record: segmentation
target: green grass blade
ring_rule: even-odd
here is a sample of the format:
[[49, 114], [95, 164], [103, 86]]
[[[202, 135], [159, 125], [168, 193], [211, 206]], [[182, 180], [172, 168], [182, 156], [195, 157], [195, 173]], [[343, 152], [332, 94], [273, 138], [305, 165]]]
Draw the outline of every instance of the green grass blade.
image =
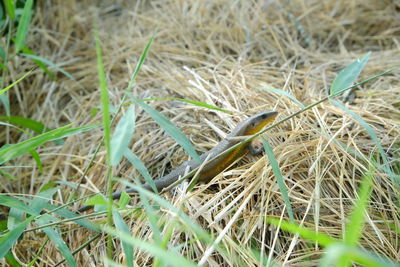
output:
[[131, 163], [143, 177], [146, 183], [150, 185], [154, 192], [158, 192], [158, 191], [155, 185], [154, 181], [151, 176], [147, 169], [143, 163], [130, 149], [126, 148], [125, 152], [124, 153], [124, 157]]
[[162, 207], [174, 213], [188, 226], [195, 232], [199, 239], [208, 243], [211, 244], [214, 243], [209, 234], [198, 225], [194, 222], [185, 214], [179, 209], [170, 203], [160, 196], [141, 187], [121, 179], [116, 179], [120, 182], [137, 191], [158, 204]]
[[192, 262], [184, 257], [180, 254], [171, 252], [159, 247], [157, 244], [154, 244], [144, 241], [143, 240], [126, 234], [120, 231], [116, 231], [116, 230], [110, 227], [104, 226], [103, 229], [105, 232], [121, 240], [139, 248], [144, 251], [151, 254], [165, 262], [173, 263], [173, 266], [182, 267], [193, 267], [198, 266]]
[[7, 14], [12, 20], [14, 20], [16, 16], [15, 15], [15, 4], [14, 0], [4, 0], [3, 2], [5, 6]]
[[[186, 99], [182, 98], [170, 97], [162, 97], [158, 98], [155, 98], [143, 99], [143, 101], [147, 101], [164, 100], [175, 100], [191, 104], [209, 109], [220, 111], [225, 113], [232, 114], [233, 112], [223, 109], [213, 105], [208, 104], [203, 102]], [[130, 103], [126, 103], [124, 104], [128, 104]]]
[[[6, 126], [14, 128], [28, 135], [28, 136], [32, 136], [31, 134], [23, 129], [16, 126], [12, 124], [1, 122], [0, 121], [0, 126]], [[4, 146], [0, 148], [0, 150], [4, 149], [6, 147]]]
[[37, 61], [43, 63], [46, 65], [48, 65], [50, 68], [55, 70], [63, 74], [70, 79], [74, 81], [76, 81], [76, 80], [73, 76], [73, 75], [61, 68], [54, 63], [50, 61], [39, 56], [28, 54], [23, 53], [19, 54], [25, 57]]
[[340, 241], [325, 234], [319, 233], [317, 233], [309, 229], [298, 225], [293, 223], [288, 222], [283, 220], [281, 221], [275, 218], [269, 217], [266, 218], [267, 222], [281, 228], [282, 230], [295, 234], [299, 233], [298, 234], [305, 239], [314, 242], [318, 242], [319, 245], [324, 246], [328, 246], [334, 243], [336, 243]]
[[318, 266], [320, 267], [333, 266], [334, 262], [338, 264], [336, 266], [342, 267], [339, 262], [339, 259], [343, 257], [344, 258], [349, 259], [360, 264], [367, 267], [399, 267], [399, 265], [386, 258], [381, 255], [377, 255], [369, 252], [363, 249], [353, 246], [346, 245], [341, 243], [333, 244], [327, 248]]
[[0, 90], [0, 101], [2, 103], [7, 115], [10, 115], [11, 114], [10, 105], [9, 101], [8, 96], [7, 94], [1, 93], [2, 90]]
[[42, 134], [16, 144], [11, 145], [1, 150], [0, 151], [0, 165], [6, 162], [24, 154], [30, 151], [47, 142], [73, 135], [86, 131], [87, 131], [99, 126], [97, 125], [92, 125], [79, 127], [75, 128], [71, 128], [71, 125], [67, 125], [56, 129]]
[[280, 94], [287, 97], [296, 103], [302, 108], [306, 107], [303, 104], [291, 94], [285, 91], [279, 89], [273, 88], [262, 87], [258, 87], [258, 89], [259, 89], [275, 93]]
[[388, 172], [392, 172], [390, 165], [385, 152], [375, 132], [369, 124], [362, 119], [362, 117], [357, 114], [349, 109], [345, 106], [336, 100], [330, 99], [330, 102], [344, 111], [355, 119], [359, 124], [363, 126], [370, 136], [376, 145], [384, 163], [384, 165], [382, 165], [390, 171]]
[[[35, 133], [40, 134], [51, 130], [52, 129], [48, 128], [42, 123], [38, 121], [28, 118], [16, 116], [0, 116], [0, 120], [7, 121], [15, 125], [33, 130]], [[54, 140], [54, 142], [58, 145], [63, 145], [64, 143], [62, 139], [58, 139], [60, 140]], [[19, 128], [17, 129], [21, 130], [28, 135], [31, 135], [30, 134], [23, 130]]]
[[295, 221], [292, 210], [291, 202], [290, 201], [287, 188], [285, 184], [284, 179], [282, 175], [277, 161], [273, 152], [272, 148], [269, 143], [268, 140], [263, 137], [262, 138], [265, 152], [268, 157], [270, 163], [274, 174], [278, 183], [279, 188], [282, 195], [284, 199], [287, 211], [290, 219], [293, 224]]
[[155, 209], [152, 208], [148, 199], [145, 195], [139, 192], [140, 197], [141, 201], [143, 204], [144, 210], [150, 224], [153, 233], [153, 237], [156, 244], [161, 244], [163, 243], [163, 239], [161, 235], [161, 231], [157, 224], [159, 223], [160, 217], [156, 212]]
[[336, 96], [336, 95], [341, 93], [343, 89], [350, 87], [354, 82], [357, 78], [365, 66], [368, 60], [371, 53], [372, 52], [369, 52], [361, 58], [353, 62], [341, 71], [337, 76], [332, 83], [330, 90], [330, 97]]
[[[50, 78], [54, 80], [56, 77], [53, 72], [52, 72], [47, 68], [45, 63], [43, 61], [32, 58], [32, 61], [44, 71]], [[28, 47], [26, 46], [25, 45], [22, 49], [23, 54], [19, 54], [23, 56], [26, 55], [24, 54], [35, 56], [34, 52]]]
[[37, 151], [33, 150], [32, 150], [29, 152], [35, 161], [38, 167], [40, 173], [43, 173], [43, 165], [41, 161], [40, 156]]
[[[113, 187], [112, 171], [111, 160], [111, 126], [109, 97], [108, 92], [104, 67], [102, 56], [102, 52], [99, 37], [97, 32], [95, 32], [95, 41], [97, 62], [97, 66], [101, 96], [102, 111], [103, 115], [104, 138], [104, 142], [106, 150], [106, 160], [107, 170], [106, 174], [107, 188], [108, 201], [107, 210], [107, 221], [108, 225], [112, 227], [113, 225], [112, 211], [113, 199], [112, 195], [113, 193], [112, 187]], [[107, 235], [107, 254], [110, 259], [113, 253], [113, 245], [111, 236]]]
[[148, 105], [141, 100], [130, 94], [128, 95], [150, 115], [157, 124], [167, 132], [167, 134], [171, 136], [177, 143], [181, 145], [188, 154], [194, 159], [200, 163], [200, 158], [195, 149], [187, 137], [169, 120], [163, 115], [159, 112]]
[[367, 163], [372, 165], [376, 168], [386, 173], [391, 180], [396, 184], [400, 184], [400, 175], [397, 174], [391, 170], [374, 161], [352, 148], [337, 140], [333, 139], [333, 142], [345, 151], [350, 154], [353, 155], [359, 159], [363, 160]]
[[116, 127], [113, 135], [111, 139], [111, 165], [114, 166], [118, 164], [123, 156], [125, 151], [128, 147], [128, 146], [131, 141], [133, 134], [135, 126], [135, 115], [134, 108], [130, 107], [122, 117], [118, 123]]
[[31, 70], [26, 73], [16, 81], [14, 82], [10, 85], [5, 88], [0, 90], [0, 95], [4, 94], [6, 92], [18, 83], [27, 77], [33, 70], [32, 68]]
[[20, 20], [19, 21], [17, 30], [16, 35], [15, 48], [16, 46], [16, 53], [18, 53], [25, 45], [26, 38], [28, 33], [29, 26], [32, 14], [32, 10], [33, 0], [27, 0], [25, 3], [22, 15]]
[[35, 120], [23, 117], [15, 116], [0, 116], [0, 120], [9, 122], [10, 123], [33, 130], [36, 134], [41, 134], [46, 131], [50, 130], [49, 128], [45, 127], [46, 126], [42, 123]]
[[[49, 201], [53, 196], [59, 189], [59, 187], [55, 187], [44, 191], [41, 191], [31, 202], [29, 206], [30, 214], [34, 214], [38, 216], [35, 221], [39, 226], [45, 225], [53, 222], [57, 222], [58, 219], [48, 214], [44, 214], [41, 216], [39, 216], [41, 212]], [[77, 266], [71, 251], [69, 250], [64, 241], [57, 232], [56, 230], [51, 227], [46, 227], [41, 230], [49, 237], [66, 260], [70, 266]]]
[[[352, 212], [348, 221], [346, 224], [344, 239], [343, 242], [347, 245], [352, 246], [356, 246], [361, 236], [361, 233], [364, 227], [364, 215], [367, 210], [370, 195], [372, 190], [373, 180], [373, 170], [371, 170], [372, 166], [370, 166], [370, 170], [366, 173], [364, 175], [359, 191], [359, 198], [354, 205]], [[341, 257], [339, 260], [339, 266], [351, 266], [350, 258], [346, 257]]]
[[[56, 230], [50, 227], [47, 227], [42, 229], [42, 230], [49, 238], [54, 244], [58, 250], [62, 255], [65, 259], [68, 264], [68, 266], [76, 267], [77, 265], [71, 251], [66, 244], [62, 238], [57, 232]], [[45, 215], [36, 220], [37, 225], [43, 225], [52, 222], [50, 218], [46, 218], [49, 217]]]
[[21, 201], [16, 199], [15, 198], [4, 195], [0, 195], [0, 202], [1, 206], [3, 206], [16, 209], [25, 213], [31, 214], [31, 212], [30, 208]]
[[152, 44], [154, 40], [155, 36], [155, 34], [154, 33], [152, 37], [149, 41], [143, 51], [141, 55], [133, 73], [131, 77], [130, 81], [126, 90], [126, 92], [130, 92], [130, 91], [135, 83], [136, 79], [137, 76], [142, 66]]
[[364, 226], [364, 215], [367, 210], [370, 196], [372, 189], [374, 177], [374, 170], [371, 165], [368, 172], [364, 174], [361, 185], [359, 191], [359, 197], [353, 207], [353, 210], [348, 221], [346, 225], [345, 237], [344, 238], [344, 243], [348, 245], [355, 245], [357, 244]]
[[103, 62], [101, 49], [100, 44], [100, 40], [96, 34], [96, 48], [97, 62], [97, 66], [101, 95], [101, 100], [103, 117], [104, 137], [104, 141], [106, 148], [107, 157], [108, 165], [111, 158], [110, 154], [111, 150], [110, 145], [111, 133], [110, 112], [110, 108], [108, 92], [106, 80], [104, 67]]
[[9, 232], [0, 238], [0, 259], [4, 257], [11, 248], [18, 240], [18, 239], [31, 221], [32, 221], [34, 217], [32, 215], [31, 217], [24, 221], [20, 223], [13, 229]]
[[[122, 217], [118, 212], [114, 211], [113, 214], [114, 223], [118, 232], [123, 233], [129, 236], [130, 232], [129, 228]], [[134, 263], [133, 245], [127, 242], [123, 241], [122, 240], [122, 245], [125, 256], [126, 262], [126, 266], [131, 267], [135, 266], [134, 265], [133, 261]]]
[[[2, 45], [0, 45], [0, 58], [3, 59], [4, 62], [6, 59], [6, 53]], [[6, 66], [1, 63], [0, 64], [0, 68], [4, 69], [8, 68]]]

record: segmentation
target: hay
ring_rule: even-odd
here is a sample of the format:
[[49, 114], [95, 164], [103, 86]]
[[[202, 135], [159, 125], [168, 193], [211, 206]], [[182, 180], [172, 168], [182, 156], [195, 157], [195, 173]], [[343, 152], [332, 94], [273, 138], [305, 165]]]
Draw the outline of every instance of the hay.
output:
[[[278, 88], [287, 91], [304, 104], [310, 104], [324, 97], [331, 82], [339, 70], [368, 51], [373, 52], [360, 80], [399, 64], [399, 21], [397, 11], [400, 7], [391, 1], [233, 1], [137, 1], [120, 1], [116, 4], [93, 4], [90, 0], [38, 1], [29, 39], [29, 46], [39, 55], [56, 63], [74, 76], [77, 83], [59, 74], [53, 81], [40, 70], [17, 86], [11, 97], [12, 114], [39, 120], [50, 127], [58, 127], [73, 122], [79, 126], [101, 121], [101, 115], [90, 116], [91, 110], [100, 105], [93, 31], [93, 24], [98, 24], [112, 105], [118, 106], [140, 53], [155, 31], [156, 38], [134, 86], [134, 94], [141, 98], [166, 97], [180, 97], [215, 105], [233, 112], [233, 116], [174, 101], [155, 101], [150, 104], [173, 121], [191, 140], [200, 152], [207, 151], [221, 140], [221, 133], [226, 133], [246, 116], [264, 110], [278, 110], [280, 119], [300, 109], [296, 103], [281, 95], [258, 89], [262, 87]], [[353, 205], [362, 176], [367, 170], [365, 162], [346, 152], [332, 141], [332, 137], [368, 157], [376, 155], [376, 147], [364, 128], [341, 110], [326, 101], [267, 133], [288, 188], [296, 219], [300, 224], [338, 238], [342, 237], [345, 223]], [[257, 266], [257, 261], [250, 249], [262, 251], [264, 260], [271, 256], [278, 263], [294, 266], [315, 266], [322, 250], [308, 242], [265, 224], [264, 215], [288, 217], [276, 181], [266, 158], [247, 156], [231, 169], [217, 176], [209, 184], [199, 184], [192, 193], [184, 194], [181, 190], [165, 195], [168, 201], [182, 208], [191, 218], [216, 236], [226, 230], [221, 242], [230, 257], [215, 253], [205, 260], [209, 266]], [[68, 139], [63, 147], [48, 144], [39, 150], [45, 169], [43, 174], [31, 169], [17, 169], [12, 173], [20, 182], [6, 181], [2, 186], [3, 192], [34, 195], [41, 186], [51, 181], [78, 182], [102, 136], [102, 131], [98, 129]], [[347, 105], [373, 127], [392, 164], [399, 164], [399, 73], [395, 72], [357, 88]], [[363, 247], [386, 256], [395, 261], [400, 261], [398, 236], [388, 223], [400, 227], [395, 191], [387, 176], [377, 172], [368, 215], [360, 243]], [[133, 151], [140, 157], [154, 177], [160, 176], [187, 159], [187, 155], [138, 107]], [[85, 195], [105, 189], [104, 171], [105, 157], [103, 151], [97, 156], [78, 194]], [[175, 227], [169, 246], [181, 246], [180, 252], [194, 261], [200, 261], [207, 248], [197, 242], [191, 243], [193, 236]], [[26, 263], [33, 259], [46, 236], [27, 233], [13, 250], [18, 259]], [[76, 256], [80, 266], [101, 265], [105, 250], [105, 239], [99, 239]], [[126, 219], [133, 236], [152, 240], [150, 228], [144, 215]], [[64, 239], [72, 251], [95, 234], [81, 229], [68, 232]], [[13, 81], [33, 65], [29, 60], [16, 57], [7, 77]], [[51, 265], [62, 259], [56, 248], [49, 243], [40, 256], [40, 263]], [[120, 176], [127, 179], [139, 175], [132, 166], [122, 164], [118, 171]], [[135, 250], [138, 267], [151, 264], [153, 259], [146, 253]], [[1, 133], [1, 140], [13, 143], [28, 138], [11, 130], [9, 135]], [[167, 212], [160, 218], [160, 224], [170, 225], [175, 216]], [[66, 201], [71, 190], [67, 188], [58, 194], [59, 205]], [[29, 165], [33, 162], [28, 155], [18, 158], [18, 164]], [[121, 246], [115, 242], [117, 259], [123, 261]], [[289, 15], [295, 16], [299, 24], [294, 24]]]

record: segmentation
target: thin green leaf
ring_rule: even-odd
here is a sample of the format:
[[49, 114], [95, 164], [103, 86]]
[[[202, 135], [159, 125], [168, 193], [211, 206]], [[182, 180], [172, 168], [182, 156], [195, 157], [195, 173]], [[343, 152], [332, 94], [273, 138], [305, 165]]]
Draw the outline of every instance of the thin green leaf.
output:
[[[108, 205], [107, 206], [107, 224], [112, 227], [113, 224], [112, 212], [113, 198], [112, 196], [113, 192], [112, 186], [113, 187], [112, 171], [111, 160], [111, 129], [110, 108], [110, 104], [107, 86], [106, 79], [105, 71], [102, 57], [102, 53], [100, 41], [97, 30], [95, 33], [95, 42], [97, 62], [97, 67], [100, 89], [101, 94], [102, 116], [103, 121], [104, 133], [103, 138], [106, 151], [106, 160], [107, 170], [105, 175], [107, 184]], [[112, 257], [113, 251], [112, 237], [109, 234], [107, 237], [107, 253], [108, 257]]]
[[367, 163], [372, 165], [376, 168], [384, 172], [389, 176], [391, 180], [398, 184], [400, 184], [400, 175], [398, 175], [391, 170], [372, 160], [356, 150], [337, 140], [333, 139], [333, 142], [340, 147], [347, 153], [351, 154], [358, 158], [363, 160]]
[[[58, 250], [62, 255], [68, 264], [68, 266], [72, 266], [73, 267], [77, 266], [75, 260], [71, 251], [66, 244], [63, 239], [57, 232], [54, 228], [50, 227], [47, 227], [42, 229], [42, 230], [49, 238], [55, 245]], [[51, 222], [51, 218], [48, 218], [47, 214], [36, 220], [37, 225], [43, 225], [47, 224]]]
[[65, 208], [63, 208], [46, 203], [44, 206], [47, 211], [48, 209], [50, 213], [54, 213], [63, 218], [70, 220], [74, 219], [74, 220], [74, 222], [84, 227], [93, 231], [99, 231], [99, 229], [96, 225], [89, 221], [85, 219], [75, 219], [76, 218], [80, 216], [74, 212], [71, 211]]
[[71, 125], [67, 125], [51, 131], [42, 134], [34, 137], [25, 141], [9, 146], [4, 149], [0, 150], [0, 164], [2, 164], [17, 157], [22, 155], [30, 151], [47, 142], [73, 135], [86, 131], [87, 131], [99, 126], [96, 124], [94, 125], [84, 126], [76, 128], [71, 128]]
[[[220, 111], [226, 113], [231, 114], [234, 112], [220, 108], [216, 106], [210, 105], [206, 103], [198, 101], [195, 101], [187, 99], [182, 98], [168, 97], [162, 97], [160, 98], [155, 98], [143, 99], [143, 101], [147, 101], [162, 100], [175, 100], [180, 101], [191, 104], [209, 109]], [[127, 104], [129, 103], [124, 103]]]
[[105, 72], [103, 62], [100, 41], [96, 34], [96, 47], [97, 63], [97, 67], [100, 87], [103, 118], [104, 134], [104, 142], [106, 147], [107, 159], [108, 163], [109, 163], [111, 156], [110, 157], [111, 151], [110, 145], [111, 135], [110, 110], [109, 98], [106, 80]]
[[204, 241], [210, 244], [214, 242], [213, 241], [209, 234], [198, 225], [190, 218], [179, 209], [170, 203], [160, 196], [141, 187], [124, 180], [120, 179], [115, 179], [118, 181], [127, 186], [136, 190], [143, 195], [159, 204], [160, 206], [165, 208], [174, 213], [188, 226], [195, 232], [199, 239]]
[[138, 171], [143, 177], [146, 183], [150, 185], [154, 192], [158, 192], [158, 191], [154, 182], [154, 181], [151, 176], [147, 169], [141, 160], [128, 148], [126, 148], [124, 152], [124, 156]]
[[328, 246], [334, 243], [336, 243], [340, 241], [336, 239], [329, 236], [325, 234], [319, 233], [317, 233], [311, 230], [293, 223], [288, 222], [283, 220], [281, 221], [277, 219], [271, 217], [267, 217], [267, 222], [281, 228], [282, 230], [295, 234], [299, 233], [298, 234], [305, 239], [314, 242], [319, 242], [317, 243], [323, 246]]
[[387, 168], [391, 173], [392, 171], [390, 165], [385, 152], [375, 132], [369, 124], [363, 120], [361, 116], [360, 116], [356, 113], [352, 111], [342, 104], [336, 100], [330, 99], [330, 102], [336, 106], [343, 110], [348, 114], [352, 116], [359, 124], [363, 126], [370, 136], [376, 145], [384, 163], [383, 167]]
[[335, 266], [342, 266], [344, 265], [339, 265], [338, 260], [343, 257], [344, 257], [360, 264], [367, 267], [398, 267], [399, 265], [392, 261], [381, 255], [377, 255], [369, 252], [363, 249], [353, 246], [346, 245], [341, 243], [336, 243], [329, 246], [326, 250], [318, 266], [323, 267], [332, 266], [336, 263], [338, 264]]
[[154, 33], [144, 49], [141, 55], [133, 73], [131, 77], [130, 81], [126, 90], [126, 92], [128, 92], [132, 89], [134, 84], [135, 84], [136, 78], [142, 66], [152, 44], [155, 38], [155, 33]]
[[330, 97], [336, 96], [342, 92], [342, 90], [351, 86], [357, 78], [365, 66], [368, 60], [371, 53], [372, 52], [369, 52], [361, 58], [353, 62], [345, 68], [340, 72], [332, 83], [330, 90]]
[[76, 81], [76, 80], [71, 74], [55, 64], [55, 63], [52, 62], [39, 56], [22, 53], [20, 54], [22, 56], [38, 61], [47, 65], [50, 66], [51, 69], [54, 69], [59, 72], [63, 74], [70, 79], [74, 81]]
[[16, 199], [15, 198], [4, 195], [0, 195], [0, 200], [1, 206], [3, 206], [16, 209], [25, 213], [31, 214], [31, 212], [32, 212], [28, 206], [23, 203], [23, 202]]
[[19, 21], [17, 30], [16, 35], [15, 48], [16, 46], [16, 53], [17, 53], [25, 46], [25, 42], [28, 32], [30, 22], [32, 13], [32, 8], [33, 0], [26, 0], [25, 4], [21, 18]]
[[[32, 119], [23, 117], [15, 116], [0, 116], [0, 120], [8, 121], [9, 122], [15, 125], [33, 130], [35, 133], [40, 134], [51, 130], [52, 129], [48, 128], [42, 123]], [[64, 143], [62, 139], [58, 139], [60, 140], [54, 140], [54, 142], [58, 145], [63, 145]], [[19, 128], [18, 129], [29, 135], [31, 135], [30, 134], [23, 130]]]
[[158, 223], [160, 219], [160, 217], [152, 207], [148, 199], [145, 195], [140, 192], [139, 191], [140, 198], [144, 208], [144, 210], [149, 222], [153, 233], [153, 237], [156, 244], [162, 244], [163, 240], [162, 236], [161, 235], [162, 230], [158, 227]]
[[283, 95], [289, 98], [296, 103], [301, 107], [304, 108], [305, 106], [291, 94], [285, 91], [279, 89], [273, 88], [262, 87], [258, 87], [258, 89], [259, 89], [276, 93]]
[[28, 153], [30, 153], [34, 160], [35, 160], [38, 167], [40, 173], [43, 173], [43, 165], [41, 161], [40, 156], [37, 151], [33, 150], [32, 150]]
[[[3, 46], [0, 45], [0, 58], [4, 60], [5, 62], [6, 58], [6, 53], [3, 47]], [[6, 66], [2, 64], [0, 65], [2, 65], [1, 68], [3, 68]]]
[[16, 242], [28, 225], [34, 218], [33, 216], [22, 222], [12, 230], [5, 235], [0, 238], [0, 259], [4, 257], [11, 248]]
[[[42, 61], [35, 59], [32, 58], [33, 62], [43, 70], [51, 79], [55, 79], [56, 78], [53, 72], [50, 71]], [[22, 55], [26, 54], [29, 55], [35, 55], [33, 51], [26, 46], [25, 45], [22, 49], [23, 54]]]
[[51, 129], [44, 127], [46, 126], [42, 123], [32, 119], [23, 117], [15, 116], [0, 116], [0, 120], [6, 121], [15, 125], [19, 125], [18, 126], [27, 128], [33, 130], [35, 133], [40, 134]]
[[269, 143], [268, 140], [263, 137], [262, 138], [265, 152], [268, 157], [271, 166], [274, 174], [278, 183], [279, 188], [282, 195], [284, 199], [288, 214], [291, 221], [292, 223], [296, 222], [293, 215], [291, 203], [289, 198], [288, 191], [285, 184], [284, 179], [282, 175], [277, 161], [274, 155], [272, 148]]
[[199, 162], [201, 161], [199, 156], [196, 152], [194, 148], [188, 138], [169, 120], [163, 115], [159, 112], [148, 105], [141, 100], [130, 94], [129, 96], [149, 114], [157, 124], [167, 132], [172, 138], [176, 140], [192, 158]]
[[[130, 236], [130, 230], [128, 226], [126, 224], [124, 220], [118, 212], [114, 211], [113, 214], [114, 223], [118, 232], [124, 233], [129, 236]], [[127, 242], [123, 241], [122, 240], [122, 245], [125, 256], [126, 261], [126, 265], [129, 267], [133, 267], [134, 256], [133, 251], [134, 249], [132, 245]]]
[[0, 93], [0, 102], [2, 103], [7, 115], [10, 115], [11, 113], [10, 109], [10, 105], [9, 101], [8, 96], [7, 94], [1, 93], [1, 90]]
[[[17, 129], [22, 132], [28, 135], [29, 136], [33, 136], [30, 133], [21, 128], [15, 126], [15, 125], [7, 123], [1, 122], [0, 123], [1, 126], [6, 126], [11, 127]], [[4, 148], [4, 146], [0, 148], [0, 150]]]
[[121, 197], [119, 198], [118, 205], [120, 208], [125, 209], [127, 204], [128, 204], [131, 198], [130, 198], [129, 194], [127, 194], [124, 190], [121, 194]]
[[98, 205], [107, 205], [108, 203], [108, 201], [101, 195], [97, 194], [89, 198], [85, 201], [85, 205], [93, 206]]
[[8, 16], [13, 20], [15, 19], [15, 4], [14, 0], [4, 0], [3, 2], [5, 6], [6, 10]]
[[371, 165], [368, 172], [364, 174], [361, 185], [359, 191], [359, 197], [355, 204], [354, 203], [353, 209], [348, 222], [346, 225], [346, 229], [344, 239], [344, 243], [348, 245], [356, 245], [360, 238], [364, 225], [364, 214], [366, 213], [373, 184], [374, 174], [374, 170]]
[[[6, 92], [11, 88], [21, 81], [29, 75], [33, 70], [32, 68], [31, 70], [26, 73], [16, 81], [14, 82], [10, 85], [5, 88], [0, 90], [0, 95], [4, 94]], [[4, 105], [4, 100], [3, 103]]]
[[117, 125], [113, 135], [111, 139], [111, 165], [116, 166], [120, 161], [123, 156], [124, 152], [128, 147], [128, 146], [131, 141], [133, 134], [135, 126], [135, 114], [133, 106], [131, 106], [122, 117]]
[[185, 267], [194, 266], [192, 267], [198, 266], [195, 264], [181, 255], [181, 254], [171, 252], [161, 248], [156, 244], [152, 244], [148, 242], [143, 241], [142, 239], [131, 236], [107, 226], [103, 226], [103, 230], [107, 233], [125, 242], [137, 247], [146, 252], [149, 253], [165, 262], [173, 263], [174, 266], [180, 266]]
[[[74, 258], [71, 252], [67, 246], [64, 241], [53, 227], [46, 227], [41, 229], [49, 238], [55, 245], [56, 247], [63, 256], [69, 265], [70, 266], [77, 266]], [[33, 199], [29, 208], [36, 216], [40, 215], [41, 211], [43, 210], [45, 206], [53, 196], [59, 189], [59, 187], [55, 187], [41, 192]], [[48, 214], [44, 214], [37, 218], [35, 222], [40, 226], [46, 225], [58, 221], [58, 219]]]

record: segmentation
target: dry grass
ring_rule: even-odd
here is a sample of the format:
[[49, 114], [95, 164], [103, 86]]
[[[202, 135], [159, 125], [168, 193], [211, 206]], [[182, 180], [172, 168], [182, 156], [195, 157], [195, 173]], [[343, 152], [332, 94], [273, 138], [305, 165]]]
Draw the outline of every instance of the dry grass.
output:
[[[325, 97], [331, 82], [339, 70], [368, 51], [374, 51], [362, 75], [361, 80], [394, 66], [399, 63], [400, 6], [394, 1], [239, 1], [137, 1], [120, 1], [116, 4], [93, 4], [90, 0], [38, 1], [29, 42], [36, 54], [55, 62], [73, 75], [78, 83], [60, 75], [56, 81], [51, 80], [40, 71], [16, 87], [11, 99], [14, 114], [38, 120], [50, 127], [58, 127], [71, 122], [82, 125], [101, 121], [101, 115], [90, 116], [91, 110], [100, 105], [94, 43], [93, 24], [98, 23], [112, 104], [118, 106], [139, 55], [155, 31], [156, 37], [133, 91], [139, 98], [178, 97], [204, 102], [232, 111], [234, 116], [174, 101], [155, 101], [150, 104], [173, 121], [191, 140], [201, 153], [210, 149], [245, 116], [264, 110], [278, 110], [281, 118], [301, 108], [287, 97], [257, 89], [261, 86], [284, 89], [306, 105]], [[343, 150], [333, 142], [334, 138], [369, 157], [377, 155], [376, 147], [364, 128], [341, 110], [326, 102], [281, 125], [267, 134], [286, 181], [297, 222], [312, 229], [340, 238], [353, 203], [363, 174], [367, 169], [366, 163]], [[261, 250], [264, 258], [271, 257], [278, 263], [294, 266], [314, 266], [323, 251], [310, 243], [264, 223], [264, 216], [288, 216], [276, 182], [266, 157], [247, 157], [231, 169], [215, 177], [210, 183], [198, 185], [190, 194], [181, 190], [165, 195], [166, 199], [186, 212], [191, 218], [216, 236], [225, 231], [221, 243], [227, 250], [226, 256], [214, 252], [206, 261], [206, 266], [258, 266], [251, 249]], [[51, 181], [78, 182], [102, 136], [102, 131], [98, 129], [68, 139], [62, 148], [48, 144], [39, 150], [46, 169], [43, 174], [28, 168], [14, 169], [18, 182], [4, 181], [1, 192], [35, 195], [41, 186]], [[398, 165], [400, 122], [399, 74], [395, 72], [359, 87], [347, 103], [350, 109], [362, 116], [375, 130], [391, 162]], [[398, 204], [392, 184], [384, 174], [377, 172], [369, 210], [361, 241], [363, 247], [386, 256], [400, 262], [399, 237], [387, 222], [392, 222], [399, 230]], [[140, 157], [154, 177], [160, 176], [187, 159], [187, 155], [141, 110], [137, 108], [137, 124], [132, 149]], [[182, 229], [175, 228], [169, 246], [181, 246], [180, 253], [198, 262], [208, 248], [197, 242], [189, 242], [193, 237]], [[104, 152], [100, 152], [79, 191], [79, 196], [105, 189]], [[25, 234], [23, 240], [12, 250], [22, 263], [30, 261], [46, 238], [38, 232]], [[105, 253], [105, 238], [95, 241], [75, 257], [81, 266], [99, 266]], [[153, 239], [145, 216], [133, 216], [126, 219], [133, 235], [145, 239]], [[85, 229], [71, 229], [64, 237], [69, 247], [73, 250], [95, 234]], [[51, 265], [62, 259], [56, 248], [49, 243], [40, 256], [40, 263]], [[10, 70], [9, 80], [15, 80], [33, 65], [29, 61], [16, 58]], [[117, 170], [124, 179], [139, 175], [132, 166], [123, 164]], [[12, 131], [0, 135], [2, 142], [14, 143], [26, 139]], [[136, 250], [137, 266], [151, 265], [153, 257]], [[288, 17], [290, 11], [304, 28], [307, 35], [301, 35]], [[169, 225], [175, 216], [166, 211], [159, 221]], [[66, 187], [58, 196], [59, 205], [67, 199], [70, 189]], [[28, 155], [18, 159], [19, 165], [29, 165], [33, 162]], [[123, 261], [120, 244], [115, 242], [117, 260]]]

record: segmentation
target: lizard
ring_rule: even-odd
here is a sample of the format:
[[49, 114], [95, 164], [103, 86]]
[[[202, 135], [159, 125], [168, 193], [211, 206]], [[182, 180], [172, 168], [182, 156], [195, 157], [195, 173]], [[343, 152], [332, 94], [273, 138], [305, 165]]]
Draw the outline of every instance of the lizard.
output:
[[[153, 181], [158, 191], [159, 192], [176, 182], [177, 180], [201, 165], [204, 160], [208, 159], [201, 170], [198, 176], [198, 181], [207, 182], [227, 168], [237, 159], [243, 155], [249, 150], [251, 154], [256, 155], [263, 151], [262, 147], [257, 149], [252, 146], [251, 143], [245, 143], [240, 145], [228, 153], [222, 153], [240, 142], [239, 137], [254, 135], [260, 131], [268, 124], [274, 120], [278, 113], [275, 111], [264, 111], [248, 118], [237, 125], [223, 140], [210, 150], [204, 153], [200, 157], [200, 162], [194, 159], [184, 162], [168, 174]], [[84, 206], [77, 210], [79, 212], [83, 212], [90, 209], [92, 206]], [[122, 192], [116, 192], [112, 195], [114, 199], [120, 199]], [[152, 191], [151, 185], [145, 183], [142, 188]], [[136, 189], [128, 189], [125, 193], [132, 194], [137, 193]]]

